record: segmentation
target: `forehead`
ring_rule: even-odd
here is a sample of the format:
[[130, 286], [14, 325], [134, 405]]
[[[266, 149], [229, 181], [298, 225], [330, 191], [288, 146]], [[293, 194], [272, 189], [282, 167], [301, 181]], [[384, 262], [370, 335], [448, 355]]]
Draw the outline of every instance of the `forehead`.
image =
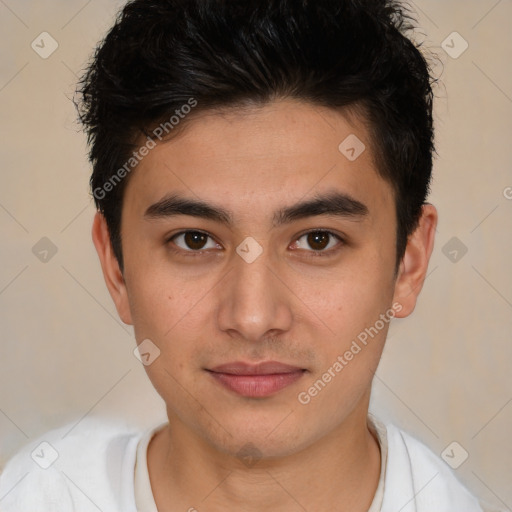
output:
[[390, 185], [378, 175], [373, 155], [371, 140], [363, 119], [354, 112], [342, 112], [292, 100], [280, 100], [258, 107], [240, 109], [234, 108], [199, 113], [185, 122], [184, 129], [179, 135], [159, 144], [139, 163], [128, 184], [126, 194], [133, 206], [143, 209], [171, 192], [177, 191], [187, 196], [208, 199], [215, 198], [218, 203], [228, 204], [249, 214], [267, 207], [274, 202], [276, 206], [327, 190], [336, 189], [364, 202], [387, 207], [392, 194]]

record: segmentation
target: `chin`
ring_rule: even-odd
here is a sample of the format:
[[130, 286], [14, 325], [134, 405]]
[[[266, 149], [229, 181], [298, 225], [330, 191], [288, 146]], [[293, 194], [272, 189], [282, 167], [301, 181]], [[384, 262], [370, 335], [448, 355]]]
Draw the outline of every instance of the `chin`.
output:
[[219, 431], [206, 433], [207, 440], [216, 450], [238, 458], [248, 457], [254, 459], [282, 458], [296, 454], [315, 442], [315, 437], [310, 434], [306, 436], [304, 429], [288, 424], [285, 428], [282, 424], [282, 417], [277, 421], [259, 421], [254, 419], [251, 426], [243, 425], [225, 425], [230, 435], [228, 435], [223, 429], [219, 436]]

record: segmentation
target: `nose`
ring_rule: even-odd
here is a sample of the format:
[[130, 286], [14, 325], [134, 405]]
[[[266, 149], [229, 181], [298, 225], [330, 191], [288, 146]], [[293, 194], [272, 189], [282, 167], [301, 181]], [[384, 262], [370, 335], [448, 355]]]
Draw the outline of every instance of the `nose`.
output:
[[218, 325], [220, 329], [234, 337], [239, 337], [251, 342], [257, 342], [269, 336], [277, 336], [291, 328], [293, 317], [291, 305], [291, 293], [279, 277], [277, 270], [271, 266], [269, 259], [264, 251], [256, 260], [250, 263], [238, 256], [234, 257], [233, 267], [226, 277], [222, 286], [218, 311]]

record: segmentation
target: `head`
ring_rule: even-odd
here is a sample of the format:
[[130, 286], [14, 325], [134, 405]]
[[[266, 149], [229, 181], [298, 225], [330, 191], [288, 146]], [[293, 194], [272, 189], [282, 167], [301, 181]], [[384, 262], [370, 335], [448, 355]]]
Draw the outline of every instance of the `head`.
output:
[[[372, 375], [377, 367], [391, 317], [411, 314], [424, 278], [432, 246], [436, 220], [435, 209], [425, 204], [431, 176], [433, 145], [431, 77], [424, 56], [406, 36], [410, 20], [398, 3], [393, 1], [273, 0], [136, 0], [128, 3], [96, 53], [79, 87], [79, 112], [89, 138], [92, 169], [91, 185], [98, 212], [92, 232], [107, 283], [122, 320], [134, 325], [137, 342], [149, 339], [161, 355], [145, 369], [167, 405], [169, 416], [204, 442], [233, 454], [248, 441], [270, 455], [286, 454], [305, 447], [354, 417], [366, 414]], [[298, 379], [280, 391], [262, 396], [241, 395], [219, 382], [214, 367], [236, 361], [255, 363], [273, 360], [301, 369]], [[291, 409], [292, 413], [278, 432], [273, 430]]]

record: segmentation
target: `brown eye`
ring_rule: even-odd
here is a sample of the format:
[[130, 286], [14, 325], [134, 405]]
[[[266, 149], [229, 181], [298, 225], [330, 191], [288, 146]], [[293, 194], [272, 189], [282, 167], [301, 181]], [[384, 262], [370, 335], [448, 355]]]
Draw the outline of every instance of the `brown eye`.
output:
[[343, 241], [339, 236], [329, 231], [316, 230], [318, 231], [311, 231], [298, 238], [294, 244], [294, 248], [305, 249], [310, 252], [330, 252], [329, 250], [334, 248]]
[[312, 232], [307, 234], [307, 241], [310, 247], [315, 250], [323, 250], [328, 245], [330, 237], [329, 233], [323, 232]]
[[187, 232], [184, 236], [184, 240], [187, 246], [192, 249], [197, 250], [203, 249], [206, 243], [208, 237], [204, 234], [199, 232]]
[[[177, 234], [170, 239], [180, 248], [186, 251], [190, 252], [199, 251], [205, 249], [215, 248], [216, 245], [208, 234], [198, 231], [186, 231]], [[209, 248], [207, 245], [209, 240], [211, 240]]]

